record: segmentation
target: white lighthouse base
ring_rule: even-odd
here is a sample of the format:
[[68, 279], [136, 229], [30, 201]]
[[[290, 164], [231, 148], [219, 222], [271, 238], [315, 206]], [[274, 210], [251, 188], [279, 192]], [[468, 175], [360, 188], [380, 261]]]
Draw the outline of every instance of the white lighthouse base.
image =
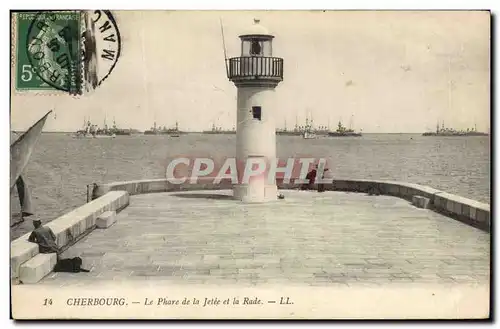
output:
[[273, 201], [277, 200], [277, 185], [269, 185], [263, 180], [259, 180], [257, 181], [253, 181], [248, 184], [241, 184], [233, 186], [233, 197], [237, 200], [247, 203], [261, 203]]

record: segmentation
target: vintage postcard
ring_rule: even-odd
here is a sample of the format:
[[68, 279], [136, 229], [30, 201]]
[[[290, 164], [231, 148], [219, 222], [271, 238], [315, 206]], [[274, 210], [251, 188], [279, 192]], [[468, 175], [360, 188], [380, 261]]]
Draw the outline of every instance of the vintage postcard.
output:
[[490, 318], [491, 251], [490, 212], [490, 11], [151, 11], [99, 10], [11, 11], [10, 269], [11, 277], [11, 314], [14, 319], [483, 319]]

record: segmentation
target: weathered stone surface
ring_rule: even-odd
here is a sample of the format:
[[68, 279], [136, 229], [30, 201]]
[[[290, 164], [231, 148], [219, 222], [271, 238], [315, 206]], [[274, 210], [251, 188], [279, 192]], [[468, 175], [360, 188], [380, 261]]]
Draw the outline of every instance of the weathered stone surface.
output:
[[54, 252], [49, 254], [39, 254], [32, 258], [28, 261], [24, 263], [20, 266], [19, 275], [19, 281], [25, 284], [37, 283], [44, 277], [51, 272], [56, 264], [57, 260], [57, 256]]
[[21, 265], [38, 254], [39, 250], [38, 244], [27, 242], [29, 235], [25, 235], [26, 241], [20, 240], [21, 241], [16, 240], [11, 243], [11, 259], [10, 257], [11, 265], [10, 263], [11, 269], [11, 278], [17, 278], [19, 275], [19, 269]]
[[480, 223], [485, 223], [488, 221], [489, 223], [489, 212], [484, 211], [486, 210], [477, 209], [476, 212], [476, 221]]
[[116, 216], [116, 212], [114, 211], [106, 211], [97, 217], [96, 222], [96, 226], [99, 228], [104, 229], [109, 227], [115, 223], [117, 219]]
[[[410, 201], [414, 195], [424, 196], [430, 200], [429, 205], [434, 209], [440, 211], [445, 211], [458, 217], [463, 221], [469, 223], [478, 222], [474, 212], [472, 208], [480, 209], [487, 212], [486, 218], [489, 218], [489, 205], [434, 189], [430, 187], [406, 182], [370, 180], [364, 179], [334, 179], [331, 184], [325, 184], [326, 190], [335, 191], [340, 191], [359, 192], [373, 194], [393, 195]], [[97, 195], [101, 195], [111, 190], [126, 190], [132, 195], [146, 193], [151, 193], [167, 191], [193, 191], [230, 189], [232, 187], [229, 181], [223, 181], [218, 184], [213, 184], [213, 178], [203, 177], [198, 180], [197, 184], [179, 185], [170, 183], [165, 179], [142, 180], [125, 182], [118, 182], [99, 186]], [[296, 183], [284, 184], [282, 179], [278, 181], [278, 187], [282, 189], [297, 189], [301, 185]], [[487, 223], [489, 227], [489, 220], [486, 220]]]
[[223, 180], [217, 184], [213, 183], [214, 178], [210, 177], [199, 177], [196, 183], [184, 185], [180, 184], [172, 184], [166, 179], [159, 179], [139, 180], [119, 182], [114, 182], [112, 183], [99, 185], [96, 191], [96, 196], [101, 196], [111, 191], [127, 191], [131, 195], [154, 193], [163, 192], [184, 191], [207, 190], [211, 190], [227, 188], [231, 188], [231, 183], [227, 180]]
[[433, 205], [438, 209], [446, 209], [446, 204], [447, 200], [443, 197], [440, 195], [444, 192], [442, 192], [434, 195]]
[[403, 182], [397, 182], [398, 185], [405, 186], [410, 189], [413, 194], [412, 195], [416, 194], [419, 195], [423, 196], [432, 200], [432, 199], [436, 193], [440, 193], [441, 191], [435, 189], [430, 187], [421, 185]]
[[451, 213], [453, 213], [454, 207], [454, 200], [448, 199], [446, 202], [446, 210]]
[[244, 283], [255, 284], [275, 282], [315, 285], [370, 285], [400, 283], [441, 283], [447, 280], [454, 283], [468, 283], [489, 284], [489, 234], [429, 210], [417, 209], [406, 201], [395, 197], [338, 192], [291, 191], [283, 190], [286, 199], [266, 204], [244, 204], [231, 199], [232, 191], [208, 191], [161, 193], [133, 196], [129, 207], [117, 215], [118, 222], [106, 230], [96, 230], [66, 251], [64, 258], [84, 255], [84, 261], [93, 266], [92, 275], [75, 277], [62, 272], [56, 277], [42, 280], [44, 284], [93, 284], [97, 280], [132, 280], [145, 277], [149, 280], [168, 280], [176, 284], [189, 283]]
[[439, 211], [443, 211], [448, 214], [455, 216], [461, 220], [471, 225], [480, 224], [482, 228], [487, 230], [490, 225], [490, 205], [482, 203], [462, 197], [444, 192], [435, 193], [433, 204], [433, 208]]
[[395, 196], [399, 196], [399, 185], [393, 184], [389, 184], [388, 191], [389, 195]]
[[477, 209], [474, 207], [470, 207], [470, 212], [469, 216], [473, 221], [477, 221]]

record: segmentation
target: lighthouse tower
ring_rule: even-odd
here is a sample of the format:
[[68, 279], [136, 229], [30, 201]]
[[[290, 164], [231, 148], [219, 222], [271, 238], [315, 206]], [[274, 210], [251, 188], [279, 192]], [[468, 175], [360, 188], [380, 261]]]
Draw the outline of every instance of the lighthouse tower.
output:
[[[237, 121], [236, 144], [236, 156], [238, 163], [238, 174], [240, 179], [233, 189], [235, 199], [247, 202], [263, 202], [277, 200], [277, 188], [275, 180], [271, 181], [268, 179], [267, 170], [276, 160], [276, 136], [274, 90], [283, 79], [283, 58], [273, 57], [272, 41], [274, 37], [260, 24], [259, 20], [255, 19], [253, 24], [246, 33], [240, 35], [241, 43], [241, 56], [228, 59], [228, 79], [233, 82], [237, 88]], [[259, 175], [255, 175], [246, 180], [241, 165], [255, 163], [254, 167], [259, 167], [263, 163], [267, 164], [266, 171]]]

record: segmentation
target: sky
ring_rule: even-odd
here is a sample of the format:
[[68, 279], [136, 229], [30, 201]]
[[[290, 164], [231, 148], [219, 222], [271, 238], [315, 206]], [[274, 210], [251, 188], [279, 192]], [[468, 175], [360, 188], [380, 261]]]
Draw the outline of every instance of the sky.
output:
[[339, 119], [346, 125], [367, 133], [419, 133], [434, 129], [438, 121], [451, 128], [464, 129], [477, 125], [478, 130], [487, 131], [490, 127], [490, 12], [456, 11], [452, 12], [426, 11], [415, 12], [365, 11], [190, 11], [113, 11], [122, 39], [121, 57], [107, 80], [92, 93], [76, 97], [59, 93], [45, 95], [11, 90], [11, 130], [25, 130], [51, 109], [57, 114], [46, 122], [45, 131], [75, 131], [82, 128], [84, 117], [90, 117], [95, 124], [102, 125], [106, 116], [108, 124], [114, 119], [120, 128], [149, 129], [155, 120], [159, 126], [173, 127], [178, 120], [180, 130], [200, 131], [210, 129], [214, 124], [231, 130], [236, 122], [236, 87], [226, 77], [220, 19], [223, 23], [227, 57], [239, 57], [241, 44], [238, 36], [251, 26], [255, 17], [274, 35], [273, 56], [284, 58], [284, 81], [279, 84], [275, 94], [277, 106], [274, 111], [278, 128], [304, 124], [306, 117], [313, 118], [316, 125], [335, 127]]

